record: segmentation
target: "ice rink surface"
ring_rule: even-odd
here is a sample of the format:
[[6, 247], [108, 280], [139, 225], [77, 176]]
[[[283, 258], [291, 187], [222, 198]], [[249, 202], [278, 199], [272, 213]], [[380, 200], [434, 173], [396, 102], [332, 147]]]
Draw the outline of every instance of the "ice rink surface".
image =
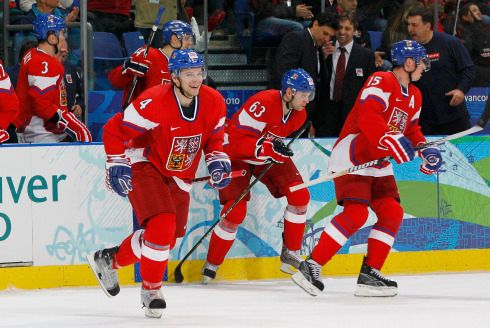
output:
[[122, 327], [126, 328], [155, 327], [326, 327], [334, 328], [353, 327], [359, 328], [404, 327], [418, 328], [423, 327], [461, 328], [490, 327], [490, 273], [470, 273], [466, 274], [444, 274], [408, 276], [391, 276], [399, 285], [399, 295], [393, 298], [361, 298], [353, 296], [356, 278], [323, 278], [326, 288], [322, 295], [313, 298], [301, 290], [291, 281], [218, 282], [208, 286], [194, 284], [166, 285], [163, 290], [167, 303], [167, 308], [162, 319], [149, 319], [145, 317], [140, 305], [140, 287], [123, 287], [118, 297], [109, 298], [98, 288], [71, 288], [36, 290], [9, 290], [0, 292], [0, 327], [30, 327], [35, 328], [70, 327]]

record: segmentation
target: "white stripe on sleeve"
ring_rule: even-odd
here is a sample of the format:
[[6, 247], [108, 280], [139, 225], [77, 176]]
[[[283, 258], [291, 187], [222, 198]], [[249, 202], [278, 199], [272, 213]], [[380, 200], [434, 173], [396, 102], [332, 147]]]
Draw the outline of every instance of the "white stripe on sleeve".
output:
[[146, 130], [149, 130], [154, 128], [158, 126], [158, 123], [156, 123], [141, 116], [133, 105], [134, 104], [130, 104], [126, 109], [124, 112], [124, 121], [132, 124], [142, 128]]
[[244, 110], [239, 114], [238, 121], [241, 126], [245, 126], [260, 131], [261, 133], [266, 125], [266, 123], [262, 122], [259, 121], [250, 116], [249, 113]]
[[59, 75], [53, 76], [55, 77], [38, 76], [32, 75], [28, 75], [28, 80], [29, 86], [33, 86], [41, 90], [42, 91], [50, 87], [55, 86], [58, 79], [59, 79]]

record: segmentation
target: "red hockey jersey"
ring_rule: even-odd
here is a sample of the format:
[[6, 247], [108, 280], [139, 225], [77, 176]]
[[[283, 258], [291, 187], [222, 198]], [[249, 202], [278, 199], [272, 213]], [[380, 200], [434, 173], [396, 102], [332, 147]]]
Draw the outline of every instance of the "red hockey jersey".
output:
[[107, 155], [117, 155], [125, 153], [126, 145], [129, 141], [147, 133], [150, 144], [145, 148], [145, 157], [165, 176], [172, 176], [184, 180], [194, 179], [199, 163], [203, 149], [206, 154], [216, 151], [223, 151], [224, 128], [226, 108], [224, 98], [215, 90], [204, 85], [201, 86], [200, 93], [195, 102], [193, 117], [184, 117], [183, 111], [175, 94], [173, 84], [155, 86], [145, 91], [134, 101], [127, 108], [123, 113], [116, 114], [104, 127], [103, 138], [105, 148]]
[[[411, 141], [414, 147], [421, 142], [426, 142], [418, 123], [422, 102], [422, 97], [418, 88], [411, 84], [406, 88], [401, 85], [393, 72], [376, 72], [370, 76], [361, 90], [353, 107], [347, 118], [332, 152], [329, 164], [329, 171], [338, 172], [352, 166], [359, 165], [369, 161], [384, 157], [389, 155], [388, 151], [380, 148], [379, 141], [387, 131], [393, 131], [402, 133]], [[352, 173], [357, 175], [378, 176], [384, 176], [393, 174], [391, 165], [387, 162], [383, 165], [362, 170]]]
[[3, 66], [0, 63], [0, 129], [8, 129], [9, 125], [13, 123], [17, 116], [19, 112], [19, 102], [17, 96], [11, 83], [10, 79], [8, 75], [5, 71]]
[[227, 152], [231, 159], [240, 159], [255, 164], [264, 164], [264, 161], [257, 159], [256, 156], [257, 143], [261, 138], [274, 139], [283, 139], [300, 128], [304, 124], [307, 115], [305, 110], [291, 110], [285, 116], [283, 108], [282, 96], [280, 90], [264, 90], [250, 97], [244, 104], [238, 112], [236, 112], [228, 124], [226, 131], [229, 143], [225, 145], [225, 152]]
[[53, 142], [60, 141], [66, 137], [63, 130], [57, 128], [56, 124], [47, 122], [55, 114], [58, 109], [67, 110], [67, 95], [63, 79], [64, 70], [62, 65], [55, 57], [51, 56], [38, 48], [32, 48], [23, 58], [19, 73], [16, 92], [20, 102], [20, 113], [15, 123], [18, 132], [24, 133], [25, 142]]
[[[168, 59], [161, 49], [151, 48], [150, 49], [146, 58], [151, 64], [145, 77], [139, 79], [132, 99], [136, 99], [143, 91], [154, 86], [172, 82], [168, 68]], [[132, 74], [122, 74], [123, 66], [120, 65], [109, 72], [109, 79], [112, 85], [116, 88], [122, 89], [124, 90], [123, 99], [123, 103], [125, 103], [130, 90], [133, 78]], [[136, 50], [133, 56], [143, 57], [145, 49], [145, 46]]]

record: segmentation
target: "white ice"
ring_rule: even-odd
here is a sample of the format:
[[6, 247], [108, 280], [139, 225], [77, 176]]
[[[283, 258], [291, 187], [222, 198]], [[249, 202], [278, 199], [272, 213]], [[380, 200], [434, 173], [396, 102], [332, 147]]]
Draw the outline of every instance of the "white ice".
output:
[[30, 327], [41, 328], [64, 327], [121, 327], [125, 328], [150, 327], [327, 327], [335, 328], [352, 327], [358, 328], [405, 327], [459, 327], [490, 327], [490, 273], [467, 273], [407, 276], [392, 276], [399, 283], [399, 295], [393, 298], [360, 298], [353, 296], [356, 278], [323, 278], [327, 289], [318, 297], [309, 296], [288, 280], [277, 281], [221, 282], [206, 286], [194, 284], [164, 286], [164, 294], [167, 301], [167, 308], [162, 319], [146, 319], [140, 306], [140, 287], [123, 287], [118, 297], [109, 298], [98, 288], [69, 288], [28, 291], [10, 290], [0, 292], [0, 327]]

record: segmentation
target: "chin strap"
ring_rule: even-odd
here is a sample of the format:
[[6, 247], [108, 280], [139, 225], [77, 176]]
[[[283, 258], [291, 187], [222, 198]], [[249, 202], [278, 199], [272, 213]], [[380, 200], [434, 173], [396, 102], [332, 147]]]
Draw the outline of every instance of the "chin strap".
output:
[[286, 101], [283, 96], [283, 100], [284, 100], [286, 104], [286, 108], [290, 111], [294, 109], [294, 108], [289, 105], [293, 102], [294, 98], [294, 94], [293, 94], [291, 99], [290, 101]]

